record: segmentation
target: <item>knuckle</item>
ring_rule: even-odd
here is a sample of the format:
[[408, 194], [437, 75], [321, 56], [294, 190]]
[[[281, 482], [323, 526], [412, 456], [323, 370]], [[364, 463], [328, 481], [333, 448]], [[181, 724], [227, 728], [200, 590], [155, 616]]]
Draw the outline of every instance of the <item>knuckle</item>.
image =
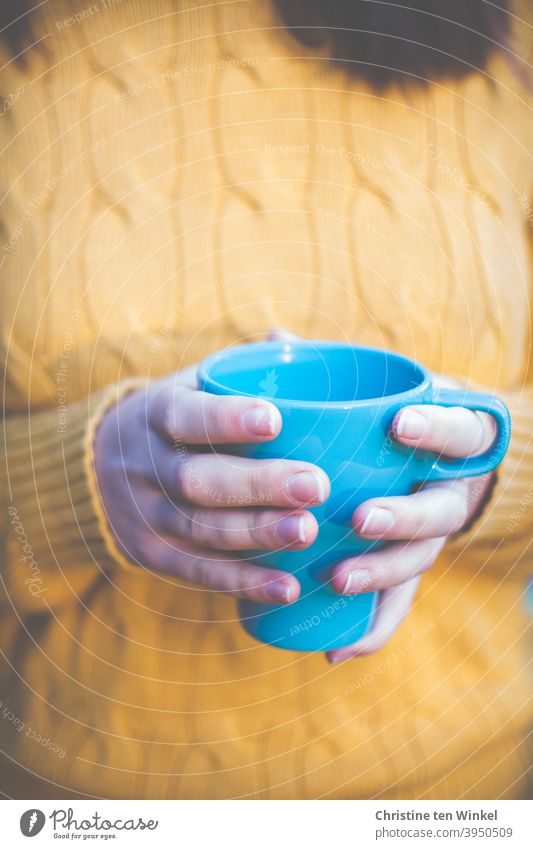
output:
[[175, 438], [178, 425], [175, 405], [172, 399], [167, 399], [162, 403], [164, 403], [162, 415], [162, 427], [164, 432], [168, 434], [171, 438]]
[[250, 503], [255, 504], [261, 503], [265, 499], [266, 495], [265, 489], [268, 488], [268, 476], [265, 474], [265, 470], [260, 466], [258, 467], [254, 466], [249, 471], [248, 475], [249, 493]]
[[256, 590], [257, 589], [246, 587], [241, 587], [237, 586], [232, 592], [232, 596], [233, 594], [236, 598], [259, 602], [263, 600], [261, 593]]
[[237, 598], [259, 601], [258, 587], [254, 583], [250, 581], [250, 568], [243, 563], [236, 563], [231, 587], [228, 587], [228, 591]]
[[454, 407], [444, 408], [442, 413], [438, 419], [438, 425], [436, 429], [436, 436], [441, 445], [445, 448], [458, 439], [462, 440], [464, 431], [464, 421], [462, 408], [456, 406]]
[[273, 527], [267, 523], [267, 517], [262, 513], [253, 513], [250, 517], [247, 532], [248, 539], [251, 545], [258, 548], [262, 548], [269, 547], [275, 539], [275, 535]]
[[218, 525], [209, 527], [210, 545], [215, 548], [228, 549], [237, 549], [242, 546], [243, 539], [245, 538], [246, 531], [241, 528], [236, 528], [231, 524], [230, 519], [221, 515], [219, 519], [216, 519]]
[[201, 510], [193, 508], [189, 512], [187, 518], [187, 526], [190, 540], [198, 544], [202, 544], [205, 540], [205, 525], [203, 521], [203, 515]]
[[202, 432], [208, 442], [226, 433], [227, 429], [227, 414], [225, 405], [220, 401], [206, 398], [203, 405], [202, 410], [201, 422]]
[[153, 499], [152, 503], [146, 513], [146, 519], [149, 525], [156, 531], [165, 531], [172, 528], [180, 518], [179, 514], [175, 516], [169, 503], [165, 495], [157, 498]]
[[176, 483], [179, 494], [187, 501], [193, 501], [197, 493], [200, 481], [197, 475], [193, 459], [189, 456], [181, 455], [177, 455], [176, 474]]
[[236, 546], [236, 540], [230, 529], [225, 528], [223, 524], [218, 526], [210, 526], [202, 539], [198, 538], [197, 542], [200, 544], [205, 544], [210, 546], [211, 548], [225, 550]]
[[441, 517], [442, 513], [442, 509], [436, 505], [432, 505], [427, 508], [418, 510], [415, 518], [413, 522], [413, 536], [423, 536], [424, 534], [428, 536], [434, 526], [442, 521]]
[[203, 586], [208, 586], [211, 582], [211, 565], [205, 557], [195, 557], [192, 566], [192, 578], [194, 582]]
[[234, 399], [221, 397], [222, 398], [210, 398], [205, 402], [203, 415], [202, 428], [208, 441], [225, 440], [232, 439], [239, 435], [242, 431], [240, 406], [235, 403]]
[[293, 508], [296, 501], [289, 492], [287, 486], [288, 475], [292, 473], [292, 469], [286, 467], [284, 460], [276, 462], [267, 472], [264, 483], [265, 503], [280, 506], [287, 506]]
[[218, 412], [220, 419], [220, 426], [223, 432], [232, 436], [238, 435], [243, 431], [242, 422], [242, 410], [240, 400], [232, 399], [227, 398], [225, 405], [220, 405]]
[[155, 556], [156, 544], [153, 536], [144, 529], [132, 530], [132, 539], [131, 552], [141, 564], [151, 566], [155, 564]]

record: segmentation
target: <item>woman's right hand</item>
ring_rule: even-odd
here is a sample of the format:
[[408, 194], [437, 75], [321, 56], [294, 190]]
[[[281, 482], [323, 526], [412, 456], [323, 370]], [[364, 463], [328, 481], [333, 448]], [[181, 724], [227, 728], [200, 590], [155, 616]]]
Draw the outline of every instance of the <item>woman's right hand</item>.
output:
[[95, 467], [101, 497], [118, 549], [130, 560], [155, 571], [164, 572], [207, 587], [264, 603], [291, 603], [297, 599], [301, 588], [295, 576], [239, 558], [239, 550], [304, 549], [315, 540], [318, 530], [316, 519], [306, 508], [322, 503], [329, 496], [329, 482], [325, 472], [309, 463], [285, 460], [253, 460], [214, 451], [217, 446], [239, 443], [263, 443], [278, 435], [282, 424], [279, 410], [265, 399], [234, 396], [216, 396], [196, 390], [195, 368], [190, 368], [130, 393], [106, 413], [95, 435]]

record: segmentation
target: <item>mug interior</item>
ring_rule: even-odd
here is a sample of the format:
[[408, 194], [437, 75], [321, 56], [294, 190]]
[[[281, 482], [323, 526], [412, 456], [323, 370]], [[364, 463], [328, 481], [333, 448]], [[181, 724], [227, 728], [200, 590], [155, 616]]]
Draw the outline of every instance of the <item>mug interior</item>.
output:
[[303, 402], [347, 402], [373, 400], [410, 391], [422, 384], [426, 378], [425, 372], [417, 363], [391, 352], [331, 343], [271, 342], [239, 346], [220, 352], [209, 359], [207, 369], [203, 376], [207, 381], [207, 390], [210, 383], [227, 392]]

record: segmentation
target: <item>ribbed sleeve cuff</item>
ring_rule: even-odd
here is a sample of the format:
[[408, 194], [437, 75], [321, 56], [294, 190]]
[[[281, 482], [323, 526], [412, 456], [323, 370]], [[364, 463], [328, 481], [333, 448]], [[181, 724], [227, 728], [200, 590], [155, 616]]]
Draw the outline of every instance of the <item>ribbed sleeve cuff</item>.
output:
[[96, 520], [99, 539], [103, 542], [107, 559], [129, 571], [135, 571], [139, 569], [139, 565], [128, 559], [119, 548], [109, 525], [105, 509], [100, 494], [94, 464], [94, 444], [97, 429], [106, 411], [128, 393], [132, 391], [146, 386], [146, 379], [131, 379], [113, 387], [109, 387], [108, 391], [100, 398], [94, 412], [91, 416], [85, 435], [83, 452], [84, 476], [90, 496], [91, 512]]
[[94, 470], [93, 446], [95, 433], [106, 411], [128, 393], [146, 385], [146, 378], [131, 378], [106, 388], [62, 410], [55, 409], [8, 417], [3, 426], [5, 447], [2, 480], [4, 561], [2, 568], [8, 593], [25, 606], [34, 607], [45, 594], [49, 603], [54, 603], [65, 593], [71, 574], [87, 576], [114, 564], [130, 569], [137, 568], [123, 557], [116, 548], [103, 509]]

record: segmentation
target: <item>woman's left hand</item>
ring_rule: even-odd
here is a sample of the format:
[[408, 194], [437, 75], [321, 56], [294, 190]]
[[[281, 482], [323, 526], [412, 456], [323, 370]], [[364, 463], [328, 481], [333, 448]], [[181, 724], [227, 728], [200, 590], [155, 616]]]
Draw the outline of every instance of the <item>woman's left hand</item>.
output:
[[[386, 540], [391, 542], [386, 548], [340, 562], [333, 570], [331, 581], [333, 587], [341, 596], [380, 590], [375, 622], [369, 633], [352, 645], [326, 653], [331, 663], [375, 652], [385, 644], [409, 612], [422, 574], [432, 566], [449, 537], [465, 527], [483, 502], [494, 473], [481, 476], [426, 484], [415, 495], [374, 498], [363, 503], [355, 510], [352, 523], [355, 531], [365, 540]], [[497, 432], [496, 423], [490, 415], [460, 407], [446, 407], [427, 405], [413, 405], [402, 409], [394, 419], [392, 429], [394, 438], [400, 443], [409, 447], [430, 450], [449, 458], [465, 458], [484, 453], [494, 442]], [[270, 340], [289, 340], [299, 338], [284, 329], [272, 329], [268, 335]], [[434, 375], [433, 382], [435, 387], [452, 388], [458, 384], [440, 375]]]
[[[365, 540], [386, 540], [393, 543], [383, 549], [343, 561], [335, 567], [332, 577], [332, 586], [338, 593], [346, 595], [380, 590], [377, 614], [372, 630], [355, 644], [327, 653], [331, 663], [375, 652], [389, 639], [409, 611], [422, 573], [430, 568], [449, 537], [462, 529], [476, 512], [486, 493], [492, 474], [482, 476], [427, 484], [414, 494], [406, 496], [374, 498], [363, 503], [356, 510], [353, 517], [353, 529]], [[496, 435], [496, 425], [491, 416], [459, 407], [446, 408], [438, 406], [409, 406], [400, 411], [393, 423], [393, 435], [398, 442], [409, 447], [430, 450], [451, 458], [465, 458], [482, 453], [490, 447]], [[440, 381], [441, 385], [453, 385], [446, 381]]]

